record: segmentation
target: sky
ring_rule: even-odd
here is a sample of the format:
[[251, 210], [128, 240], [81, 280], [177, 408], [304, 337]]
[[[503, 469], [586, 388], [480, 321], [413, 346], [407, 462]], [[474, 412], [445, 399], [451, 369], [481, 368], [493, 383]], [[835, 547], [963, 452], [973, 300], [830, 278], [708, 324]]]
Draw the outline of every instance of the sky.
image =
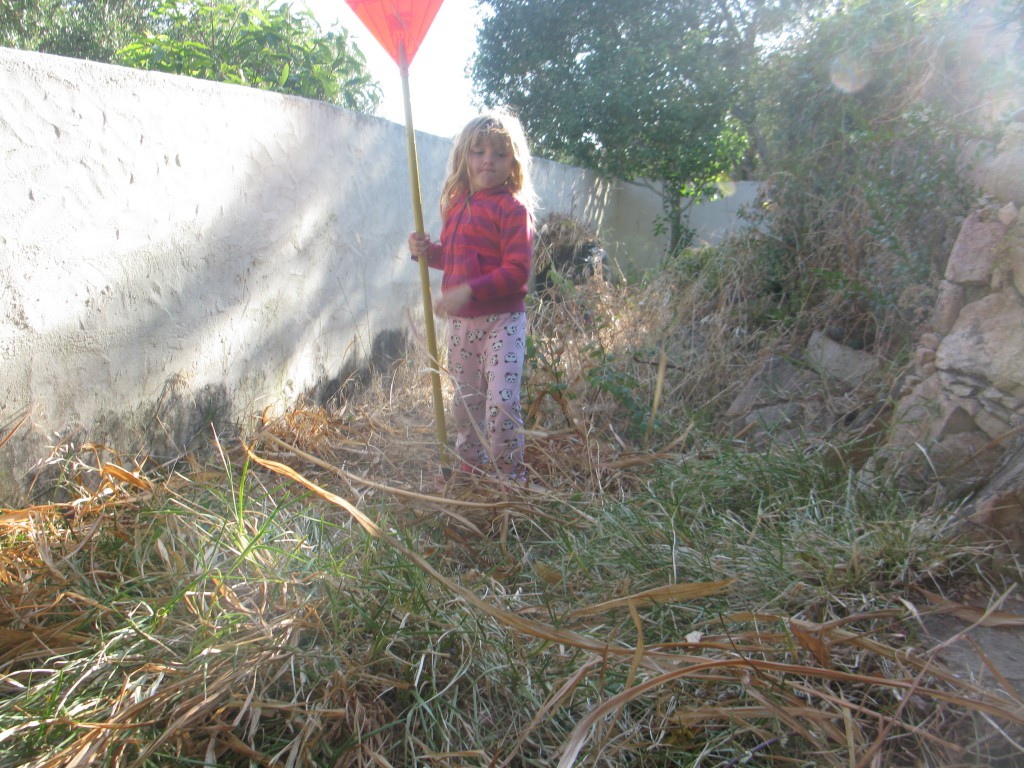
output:
[[[475, 51], [478, 10], [475, 0], [444, 0], [425, 38], [411, 63], [409, 76], [413, 123], [416, 130], [444, 137], [453, 137], [479, 110], [471, 104], [471, 83], [465, 72]], [[323, 30], [328, 31], [339, 24], [349, 31], [350, 37], [365, 56], [370, 74], [381, 86], [383, 98], [377, 115], [404, 125], [405, 119], [401, 79], [398, 67], [354, 13], [344, 0], [292, 0], [295, 7], [304, 5], [313, 14]]]

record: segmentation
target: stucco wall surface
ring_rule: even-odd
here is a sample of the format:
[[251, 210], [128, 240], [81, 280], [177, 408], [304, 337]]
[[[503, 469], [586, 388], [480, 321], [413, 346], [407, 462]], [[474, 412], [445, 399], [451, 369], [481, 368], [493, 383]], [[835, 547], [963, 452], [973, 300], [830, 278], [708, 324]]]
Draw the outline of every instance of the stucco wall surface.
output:
[[[654, 235], [654, 224], [663, 218], [664, 212], [660, 195], [649, 184], [618, 182], [611, 185], [607, 195], [609, 203], [605, 210], [600, 229], [607, 251], [625, 270], [634, 272], [652, 268], [659, 264], [668, 248], [669, 238], [667, 231], [660, 235]], [[728, 235], [747, 226], [743, 213], [757, 204], [761, 187], [760, 183], [743, 181], [724, 185], [717, 200], [691, 206], [686, 213], [686, 225], [694, 231], [693, 247], [719, 244]]]
[[[405, 332], [410, 316], [423, 315], [418, 270], [408, 257], [405, 237], [413, 227], [404, 126], [308, 100], [209, 82], [0, 48], [0, 292], [0, 440], [29, 415], [0, 450], [0, 505], [26, 489], [38, 463], [54, 446], [78, 447], [86, 439], [157, 457], [176, 455], [213, 424], [245, 425], [266, 408], [276, 412], [371, 358], [378, 343]], [[542, 218], [553, 212], [572, 215], [595, 227], [631, 219], [629, 213], [608, 217], [618, 195], [587, 172], [541, 160], [535, 167]], [[416, 134], [426, 227], [435, 237], [440, 228], [437, 206], [451, 139]], [[609, 225], [612, 247], [621, 240]]]

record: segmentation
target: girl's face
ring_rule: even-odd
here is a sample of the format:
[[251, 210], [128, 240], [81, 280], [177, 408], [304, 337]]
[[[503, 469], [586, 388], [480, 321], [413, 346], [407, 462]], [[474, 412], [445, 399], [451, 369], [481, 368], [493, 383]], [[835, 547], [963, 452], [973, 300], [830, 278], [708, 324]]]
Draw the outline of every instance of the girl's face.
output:
[[468, 169], [470, 192], [474, 193], [480, 190], [503, 186], [511, 176], [515, 162], [511, 149], [498, 137], [481, 137], [470, 148], [468, 158]]

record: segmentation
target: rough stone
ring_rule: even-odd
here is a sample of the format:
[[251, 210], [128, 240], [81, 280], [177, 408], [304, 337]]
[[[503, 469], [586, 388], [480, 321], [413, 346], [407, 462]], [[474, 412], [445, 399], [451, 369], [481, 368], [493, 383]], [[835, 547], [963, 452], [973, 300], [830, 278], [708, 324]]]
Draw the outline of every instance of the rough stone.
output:
[[1024, 554], [1024, 444], [1018, 439], [997, 471], [991, 475], [986, 485], [979, 491], [976, 502], [967, 511], [967, 520], [986, 534], [994, 534], [996, 538], [1004, 540], [1017, 555]]
[[931, 452], [931, 461], [937, 475], [943, 486], [956, 495], [963, 495], [983, 486], [997, 469], [1004, 450], [979, 431], [971, 431], [950, 435], [939, 442]]
[[1024, 295], [1024, 217], [1019, 217], [1010, 228], [1006, 239], [1005, 256], [1005, 266], [1011, 272], [1012, 282], [1018, 292]]
[[965, 292], [964, 287], [944, 279], [940, 287], [935, 307], [933, 312], [932, 325], [939, 334], [946, 334], [952, 329], [961, 310], [965, 303]]
[[944, 409], [945, 396], [937, 374], [924, 379], [907, 395], [901, 399], [897, 406], [893, 421], [893, 431], [889, 441], [890, 445], [897, 449], [904, 448], [928, 439], [933, 433], [933, 426], [939, 415]]
[[[929, 453], [945, 442], [944, 455], [954, 455], [955, 451], [976, 448], [976, 443], [989, 443], [992, 437], [978, 424], [977, 415], [981, 410], [976, 400], [955, 396], [943, 384], [939, 375], [927, 378], [899, 403], [893, 421], [893, 430], [889, 440], [890, 447], [916, 453], [923, 450]], [[977, 436], [970, 438], [966, 444], [952, 439], [961, 435]], [[967, 458], [970, 453], [963, 453], [960, 458]], [[936, 471], [939, 476], [944, 473]]]
[[795, 366], [784, 358], [775, 356], [769, 359], [749, 381], [730, 406], [726, 414], [731, 419], [748, 413], [756, 408], [790, 401], [803, 399], [808, 393], [820, 390], [820, 378], [812, 372]]
[[998, 210], [998, 219], [1007, 227], [1011, 226], [1016, 220], [1018, 216], [1018, 207], [1011, 201]]
[[966, 305], [961, 312], [954, 327], [941, 343], [936, 356], [936, 365], [940, 371], [950, 371], [971, 376], [990, 382], [992, 386], [1017, 398], [1024, 398], [1024, 305], [1008, 291], [1003, 291]]
[[849, 348], [834, 341], [823, 333], [815, 331], [808, 342], [805, 355], [808, 362], [818, 373], [853, 387], [860, 385], [878, 368], [879, 362], [875, 356], [866, 352]]
[[975, 408], [970, 401], [957, 402], [952, 400], [946, 400], [948, 406], [943, 418], [936, 422], [934, 433], [936, 438], [941, 441], [953, 436], [977, 431], [977, 427], [971, 411]]
[[[978, 624], [974, 616], [982, 616], [992, 605], [992, 598], [986, 591], [970, 595], [967, 603], [953, 603], [952, 607], [957, 609], [968, 608], [967, 615], [959, 616], [952, 611], [922, 611], [920, 617], [922, 626], [930, 637], [931, 653], [963, 679], [980, 682], [989, 687], [994, 685], [992, 670], [998, 670], [1000, 678], [1010, 687], [1005, 690], [1001, 684], [994, 684], [1011, 696], [1024, 680], [1024, 633], [1005, 626], [986, 626]], [[1012, 615], [1024, 615], [1024, 602], [1014, 594], [1002, 596], [999, 601], [1002, 611]], [[990, 765], [1010, 766], [1017, 763], [1001, 761]]]
[[986, 286], [990, 285], [1000, 246], [1006, 238], [1007, 228], [1001, 221], [986, 219], [982, 211], [976, 210], [970, 214], [963, 224], [947, 263], [945, 277], [947, 281], [966, 286]]
[[990, 283], [990, 289], [995, 292], [999, 291], [1013, 284], [1013, 277], [1010, 269], [1002, 265], [997, 265], [993, 270]]
[[935, 361], [935, 350], [922, 346], [915, 351], [914, 358], [914, 369], [917, 374], [923, 378], [928, 376], [936, 372]]
[[[920, 375], [915, 372], [908, 374], [900, 379], [895, 386], [893, 390], [894, 394], [897, 399], [901, 399], [909, 396], [913, 391], [926, 377]], [[935, 374], [928, 374], [930, 376]]]
[[1024, 123], [1010, 123], [1007, 128], [994, 156], [984, 166], [976, 177], [984, 190], [1002, 201], [1014, 202], [1017, 206], [1024, 205]]
[[941, 342], [941, 336], [936, 333], [925, 333], [919, 339], [918, 343], [921, 348], [929, 350], [933, 352], [936, 350]]
[[987, 435], [992, 440], [1004, 438], [1013, 429], [1010, 423], [1000, 415], [992, 412], [991, 410], [981, 407], [974, 416], [974, 420], [979, 429]]
[[769, 431], [792, 427], [800, 421], [803, 414], [803, 410], [798, 403], [781, 403], [754, 409], [750, 412], [746, 419], [747, 423], [756, 425]]
[[[957, 398], [968, 399], [972, 398], [980, 391], [981, 387], [975, 384], [969, 383], [965, 383], [961, 381], [953, 381], [943, 386], [947, 393]], [[944, 378], [944, 373], [939, 371], [940, 379]]]
[[995, 414], [1008, 423], [1019, 423], [1020, 419], [1015, 414], [1024, 415], [1024, 405], [1017, 399], [1011, 397], [1002, 391], [989, 387], [982, 391], [978, 396], [978, 401], [982, 408]]
[[977, 503], [972, 514], [967, 519], [969, 524], [987, 540], [1003, 541], [1014, 553], [1024, 554], [1024, 488], [1015, 488], [986, 497]]
[[996, 470], [1004, 451], [979, 431], [955, 433], [939, 441], [919, 442], [904, 446], [898, 454], [893, 466], [898, 483], [901, 488], [918, 490], [938, 484], [951, 496], [961, 498], [981, 488]]

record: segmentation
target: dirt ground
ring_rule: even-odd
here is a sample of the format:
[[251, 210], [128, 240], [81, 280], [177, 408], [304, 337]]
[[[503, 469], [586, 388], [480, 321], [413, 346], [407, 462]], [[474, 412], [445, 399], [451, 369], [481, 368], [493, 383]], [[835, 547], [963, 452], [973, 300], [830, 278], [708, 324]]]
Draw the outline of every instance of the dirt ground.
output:
[[930, 639], [934, 656], [957, 673], [977, 683], [1003, 687], [1019, 697], [1024, 690], [1024, 598], [1011, 595], [994, 604], [978, 595], [966, 596], [962, 604], [945, 606], [942, 612], [922, 615], [922, 624]]

